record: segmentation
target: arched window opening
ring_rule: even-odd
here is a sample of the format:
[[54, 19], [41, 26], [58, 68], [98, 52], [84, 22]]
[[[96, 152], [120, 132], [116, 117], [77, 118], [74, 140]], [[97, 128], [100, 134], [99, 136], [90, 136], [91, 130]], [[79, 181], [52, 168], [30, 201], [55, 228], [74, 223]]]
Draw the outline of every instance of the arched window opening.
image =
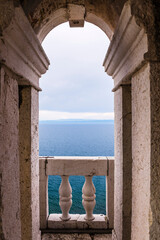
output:
[[[49, 71], [44, 75], [40, 81], [40, 86], [43, 90], [40, 94], [40, 156], [114, 156], [114, 142], [113, 103], [113, 93], [111, 92], [113, 85], [113, 81], [105, 73], [102, 65], [109, 43], [107, 36], [97, 27], [86, 22], [84, 28], [69, 28], [68, 22], [60, 25], [50, 32], [42, 44], [49, 58], [51, 63]], [[82, 189], [84, 182], [84, 177], [71, 176], [70, 181], [72, 188], [73, 201], [70, 213], [74, 213], [85, 214], [82, 204]], [[105, 177], [99, 176], [94, 176], [93, 182], [96, 188], [96, 206], [93, 213], [101, 214], [105, 214], [106, 197], [105, 188]], [[58, 202], [59, 195], [58, 191], [61, 180], [60, 176], [49, 176], [49, 213], [60, 213], [61, 211]]]

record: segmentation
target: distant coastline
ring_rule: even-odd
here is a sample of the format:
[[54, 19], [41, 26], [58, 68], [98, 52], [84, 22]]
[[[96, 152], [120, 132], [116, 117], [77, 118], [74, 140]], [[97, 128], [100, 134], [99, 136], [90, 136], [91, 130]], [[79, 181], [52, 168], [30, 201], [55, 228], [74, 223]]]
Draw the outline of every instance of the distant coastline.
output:
[[65, 120], [41, 120], [40, 119], [39, 124], [84, 124], [82, 123], [87, 124], [114, 124], [114, 120], [88, 120], [84, 119], [86, 120], [82, 119], [67, 119]]

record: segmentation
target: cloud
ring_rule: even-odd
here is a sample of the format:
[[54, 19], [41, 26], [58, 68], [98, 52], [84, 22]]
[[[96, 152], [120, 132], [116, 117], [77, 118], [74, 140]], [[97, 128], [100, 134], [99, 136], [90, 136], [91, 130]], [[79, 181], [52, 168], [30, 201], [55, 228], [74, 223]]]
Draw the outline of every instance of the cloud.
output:
[[113, 112], [109, 112], [103, 113], [104, 112], [99, 113], [95, 112], [65, 112], [51, 111], [41, 110], [40, 109], [39, 114], [40, 121], [47, 120], [63, 120], [72, 119], [76, 120], [80, 119], [87, 120], [114, 120], [114, 114]]
[[40, 110], [44, 110], [64, 112], [113, 112], [113, 95], [112, 91], [113, 85], [113, 81], [104, 71], [102, 65], [109, 43], [109, 41], [103, 31], [102, 31], [97, 27], [92, 24], [86, 23], [84, 28], [69, 28], [68, 23], [58, 26], [49, 33], [43, 43], [43, 46], [51, 63], [49, 70], [40, 80], [40, 86], [43, 90], [40, 94]]

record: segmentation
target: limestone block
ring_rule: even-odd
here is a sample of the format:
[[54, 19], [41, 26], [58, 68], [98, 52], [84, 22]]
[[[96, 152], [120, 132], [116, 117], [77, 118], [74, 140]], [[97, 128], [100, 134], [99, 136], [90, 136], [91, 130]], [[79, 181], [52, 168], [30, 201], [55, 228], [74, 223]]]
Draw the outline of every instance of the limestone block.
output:
[[85, 11], [85, 7], [82, 5], [68, 4], [67, 8], [67, 12], [69, 16], [69, 23], [70, 27], [84, 27], [84, 21]]
[[48, 220], [48, 228], [51, 229], [75, 229], [77, 226], [77, 221], [80, 215], [78, 214], [70, 214], [70, 218], [71, 216], [70, 220], [66, 221], [62, 221], [61, 218], [62, 215], [60, 214], [50, 214]]
[[80, 216], [77, 221], [77, 228], [80, 229], [107, 229], [108, 225], [107, 226], [107, 221], [106, 216], [101, 214], [102, 215], [94, 214], [94, 218], [95, 216], [94, 220], [90, 221], [86, 221], [85, 219], [85, 215], [80, 215]]
[[92, 221], [86, 221], [85, 219], [85, 215], [74, 214], [70, 214], [71, 218], [70, 220], [66, 221], [62, 221], [61, 218], [61, 214], [50, 214], [48, 220], [48, 228], [51, 229], [106, 229], [108, 228], [108, 224], [107, 221], [106, 216], [101, 214], [102, 215], [94, 214], [95, 219]]
[[[59, 157], [55, 156], [57, 157], [40, 158], [46, 160], [47, 158], [46, 170], [46, 174], [49, 175], [65, 175], [72, 176], [70, 175], [92, 176], [96, 175], [97, 176], [106, 176], [107, 174], [107, 157]], [[109, 157], [109, 159], [112, 159], [112, 157]]]

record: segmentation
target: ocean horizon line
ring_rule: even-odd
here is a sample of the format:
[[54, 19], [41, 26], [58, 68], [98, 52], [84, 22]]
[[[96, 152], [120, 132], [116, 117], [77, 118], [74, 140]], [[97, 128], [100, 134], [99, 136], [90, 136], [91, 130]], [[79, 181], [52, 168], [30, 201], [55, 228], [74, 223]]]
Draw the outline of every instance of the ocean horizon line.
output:
[[108, 119], [109, 120], [103, 119], [105, 120], [99, 119], [60, 119], [58, 120], [39, 120], [40, 125], [41, 124], [45, 124], [49, 123], [47, 124], [56, 123], [114, 123], [114, 120]]

